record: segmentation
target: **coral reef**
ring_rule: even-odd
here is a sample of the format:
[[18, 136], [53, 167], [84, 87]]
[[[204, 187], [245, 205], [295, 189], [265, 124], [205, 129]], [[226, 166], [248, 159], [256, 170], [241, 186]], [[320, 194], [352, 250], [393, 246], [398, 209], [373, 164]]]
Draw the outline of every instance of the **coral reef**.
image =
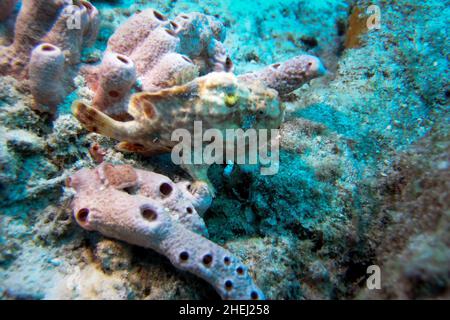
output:
[[115, 166], [105, 163], [94, 170], [82, 169], [69, 179], [68, 185], [74, 188], [76, 193], [73, 203], [75, 218], [80, 226], [88, 230], [96, 230], [104, 235], [147, 248], [151, 248], [164, 255], [178, 268], [192, 272], [212, 284], [224, 299], [261, 299], [265, 297], [251, 279], [245, 266], [229, 252], [201, 236], [207, 234], [206, 228], [195, 207], [185, 195], [186, 191], [196, 195], [196, 190], [183, 184], [179, 187], [165, 177], [151, 172], [136, 170], [129, 166]]
[[[31, 92], [35, 99], [35, 108], [41, 111], [54, 113], [57, 105], [62, 102], [65, 97], [71, 90], [73, 73], [79, 63], [83, 46], [92, 45], [96, 38], [99, 26], [98, 10], [87, 1], [74, 1], [73, 4], [59, 0], [41, 0], [37, 1], [23, 0], [21, 9], [15, 23], [13, 43], [6, 47], [0, 47], [0, 74], [13, 76], [18, 79], [22, 80], [30, 78]], [[47, 81], [57, 82], [48, 88]]]

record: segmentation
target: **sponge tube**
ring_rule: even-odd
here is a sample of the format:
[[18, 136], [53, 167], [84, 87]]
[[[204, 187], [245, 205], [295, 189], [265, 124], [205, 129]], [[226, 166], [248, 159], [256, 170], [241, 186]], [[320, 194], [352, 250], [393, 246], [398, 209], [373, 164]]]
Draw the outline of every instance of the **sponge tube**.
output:
[[54, 113], [57, 105], [63, 101], [65, 94], [62, 80], [64, 72], [64, 56], [61, 50], [57, 47], [47, 42], [36, 47], [32, 52], [29, 67], [29, 72], [30, 88], [36, 104], [36, 108], [40, 111]]
[[[136, 72], [134, 63], [129, 57], [117, 53], [109, 52], [105, 54], [99, 70], [99, 79], [97, 88], [93, 103], [98, 109], [113, 112], [114, 108], [110, 108], [116, 105], [121, 105], [135, 83], [136, 79]], [[115, 114], [109, 114], [112, 116]]]

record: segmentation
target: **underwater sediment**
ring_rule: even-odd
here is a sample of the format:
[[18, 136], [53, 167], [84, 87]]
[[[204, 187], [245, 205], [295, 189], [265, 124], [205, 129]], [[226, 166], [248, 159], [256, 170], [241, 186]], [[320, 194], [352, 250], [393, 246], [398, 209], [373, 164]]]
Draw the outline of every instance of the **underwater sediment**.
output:
[[[450, 298], [449, 140], [448, 23], [450, 6], [446, 1], [360, 1], [342, 0], [172, 1], [166, 0], [73, 1], [73, 6], [58, 0], [2, 1], [0, 19], [0, 292], [1, 299], [245, 299], [413, 299]], [[192, 132], [191, 121], [200, 119], [211, 128], [224, 129], [230, 127], [280, 129], [279, 173], [261, 176], [259, 168], [238, 165], [178, 166], [172, 163], [170, 133], [180, 127]], [[381, 290], [369, 290], [366, 285], [368, 266], [381, 267]], [[381, 12], [380, 28], [367, 29], [368, 6], [377, 5]], [[79, 28], [65, 29], [69, 14], [80, 18]]]

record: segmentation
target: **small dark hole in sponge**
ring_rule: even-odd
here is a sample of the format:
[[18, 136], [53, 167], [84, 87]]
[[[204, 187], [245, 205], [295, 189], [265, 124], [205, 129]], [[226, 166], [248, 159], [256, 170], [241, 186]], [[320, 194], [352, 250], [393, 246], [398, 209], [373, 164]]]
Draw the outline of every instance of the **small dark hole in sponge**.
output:
[[236, 270], [236, 271], [239, 275], [243, 275], [244, 273], [244, 269], [242, 267], [238, 267]]
[[187, 213], [192, 214], [193, 213], [193, 209], [190, 207], [189, 207], [186, 209]]
[[179, 257], [181, 261], [187, 261], [189, 258], [189, 256], [188, 252], [184, 251], [180, 253]]
[[230, 265], [231, 263], [231, 259], [228, 257], [224, 257], [224, 261], [225, 265]]
[[251, 299], [256, 300], [260, 297], [259, 296], [257, 292], [256, 291], [252, 291], [251, 294]]
[[85, 208], [82, 208], [77, 212], [76, 217], [79, 222], [86, 222], [88, 218], [89, 213], [89, 209]]
[[231, 280], [227, 280], [225, 283], [225, 287], [227, 290], [231, 290], [233, 288], [233, 284]]
[[125, 191], [127, 194], [132, 195], [136, 195], [138, 192], [138, 188], [134, 187], [136, 186], [130, 186], [132, 187], [127, 187], [122, 190]]
[[208, 254], [206, 254], [203, 258], [202, 262], [203, 262], [204, 265], [209, 266], [211, 263], [213, 259], [212, 255]]
[[162, 183], [160, 186], [159, 191], [160, 189], [161, 194], [163, 194], [165, 196], [169, 196], [173, 190], [173, 187], [168, 183]]

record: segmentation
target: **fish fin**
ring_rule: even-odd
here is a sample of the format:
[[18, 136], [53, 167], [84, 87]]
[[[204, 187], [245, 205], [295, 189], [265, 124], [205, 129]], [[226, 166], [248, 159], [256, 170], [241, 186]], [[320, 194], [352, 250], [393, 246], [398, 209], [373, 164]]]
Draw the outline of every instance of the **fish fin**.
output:
[[74, 115], [88, 131], [97, 133], [119, 140], [124, 140], [130, 137], [130, 130], [135, 123], [136, 125], [135, 121], [123, 122], [115, 120], [99, 110], [87, 105], [80, 101], [75, 101], [72, 107], [72, 111]]

